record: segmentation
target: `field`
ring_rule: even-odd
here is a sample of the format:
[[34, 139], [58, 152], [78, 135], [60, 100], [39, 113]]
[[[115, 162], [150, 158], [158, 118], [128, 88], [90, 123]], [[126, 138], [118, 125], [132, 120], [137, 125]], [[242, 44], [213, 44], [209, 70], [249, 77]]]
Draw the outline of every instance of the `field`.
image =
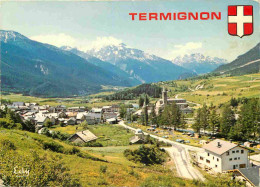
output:
[[[96, 125], [88, 125], [88, 130], [89, 130], [97, 136], [99, 138], [95, 141], [99, 143], [100, 143], [104, 146], [125, 146], [129, 145], [129, 138], [130, 138], [135, 135], [130, 131], [118, 125], [103, 124], [100, 124]], [[70, 126], [62, 127], [58, 126], [54, 128], [51, 129], [51, 130], [63, 132], [64, 133], [73, 134], [77, 131], [82, 131], [83, 129], [83, 127], [79, 125], [74, 126], [68, 125]], [[77, 130], [75, 129], [78, 128]]]
[[[201, 104], [205, 103], [210, 105], [212, 103], [216, 105], [227, 102], [233, 97], [237, 98], [242, 97], [260, 97], [260, 73], [240, 76], [228, 77], [211, 77], [207, 79], [197, 80], [182, 80], [161, 82], [157, 83], [161, 87], [165, 86], [169, 91], [168, 93], [169, 97], [175, 97], [177, 93], [179, 98], [184, 98], [191, 102]], [[6, 99], [12, 102], [18, 101], [29, 102], [36, 102], [42, 105], [47, 104], [52, 106], [63, 105], [69, 107], [76, 106], [97, 107], [101, 107], [107, 105], [127, 103], [137, 103], [139, 100], [106, 101], [96, 97], [103, 95], [107, 95], [115, 93], [111, 91], [112, 92], [103, 92], [96, 94], [82, 97], [68, 98], [40, 98], [29, 96], [25, 96], [18, 94], [2, 95], [2, 99]], [[153, 103], [157, 100], [151, 98], [151, 103]]]
[[[211, 77], [207, 79], [197, 80], [191, 80], [183, 81], [185, 80], [175, 81], [169, 81], [162, 83], [157, 83], [161, 86], [165, 86], [171, 91], [168, 92], [170, 97], [174, 97], [177, 93], [179, 98], [184, 98], [189, 101], [200, 104], [206, 103], [208, 105], [212, 103], [216, 105], [227, 102], [233, 97], [237, 98], [246, 97], [250, 98], [251, 97], [260, 97], [260, 73], [256, 74], [246, 75], [241, 76], [227, 77]], [[180, 87], [184, 87], [184, 89], [180, 91]], [[177, 88], [176, 86], [174, 83], [177, 83]]]

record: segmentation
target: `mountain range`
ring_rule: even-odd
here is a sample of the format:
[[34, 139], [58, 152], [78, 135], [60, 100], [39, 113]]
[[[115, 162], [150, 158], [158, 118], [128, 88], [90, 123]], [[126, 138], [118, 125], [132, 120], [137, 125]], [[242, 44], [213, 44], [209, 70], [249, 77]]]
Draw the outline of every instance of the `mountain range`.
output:
[[0, 30], [1, 54], [1, 68], [2, 72], [1, 77], [2, 91], [20, 93], [27, 95], [46, 97], [65, 97], [90, 94], [95, 93], [101, 90], [103, 85], [130, 87], [136, 85], [146, 82], [155, 82], [167, 80], [177, 79], [194, 75], [191, 71], [173, 64], [169, 61], [161, 58], [154, 55], [150, 55], [140, 50], [128, 48], [123, 44], [116, 46], [107, 46], [99, 50], [84, 52], [68, 47], [59, 48], [51, 45], [38, 42], [30, 39], [17, 32]]
[[[103, 66], [102, 63], [103, 62], [109, 63], [114, 66], [117, 67], [116, 72], [120, 67], [120, 70], [128, 74], [133, 80], [138, 81], [142, 83], [147, 83], [177, 79], [184, 78], [197, 75], [191, 71], [179, 66], [174, 64], [170, 61], [157, 56], [148, 54], [141, 50], [128, 47], [126, 44], [121, 43], [117, 45], [110, 45], [102, 47], [98, 49], [92, 49], [84, 52], [74, 48], [64, 47], [61, 49], [65, 49], [84, 58], [89, 60], [91, 58], [95, 57], [95, 63]], [[99, 59], [98, 63], [96, 59]]]
[[218, 57], [203, 56], [205, 55], [198, 53], [194, 53], [196, 54], [191, 54], [189, 55], [187, 54], [183, 56], [179, 56], [172, 60], [173, 63], [180, 66], [190, 70], [198, 74], [203, 74], [208, 73], [214, 70], [221, 65], [226, 64], [229, 62], [225, 59], [217, 58]]
[[1, 54], [1, 83], [2, 91], [20, 93], [27, 95], [46, 97], [66, 97], [91, 94], [101, 91], [103, 86], [116, 86], [131, 87], [139, 84], [187, 78], [194, 75], [206, 73], [218, 67], [215, 72], [235, 74], [241, 74], [258, 72], [260, 55], [259, 50], [260, 43], [249, 51], [227, 65], [227, 60], [205, 56], [201, 54], [193, 54], [175, 58], [172, 62], [154, 55], [148, 54], [141, 50], [128, 47], [127, 45], [122, 43], [118, 45], [108, 45], [101, 48], [92, 49], [87, 51], [81, 51], [76, 48], [65, 46], [60, 48], [32, 40], [15, 31], [10, 31], [0, 30]]
[[102, 85], [125, 86], [133, 86], [128, 80], [121, 77], [95, 65], [80, 57], [74, 54], [48, 44], [44, 44], [39, 42], [34, 41], [14, 31], [6, 31], [0, 30], [1, 52], [1, 67], [2, 73], [1, 77], [2, 89], [3, 91], [23, 93], [23, 94], [37, 96], [62, 97], [77, 95], [84, 95], [97, 92], [102, 88]]
[[214, 72], [218, 72], [222, 74], [239, 75], [249, 74], [252, 73], [256, 73], [260, 72], [260, 43], [258, 43], [258, 44], [247, 52], [242, 55], [238, 56], [235, 60], [230, 63], [223, 65], [222, 65], [215, 70]]

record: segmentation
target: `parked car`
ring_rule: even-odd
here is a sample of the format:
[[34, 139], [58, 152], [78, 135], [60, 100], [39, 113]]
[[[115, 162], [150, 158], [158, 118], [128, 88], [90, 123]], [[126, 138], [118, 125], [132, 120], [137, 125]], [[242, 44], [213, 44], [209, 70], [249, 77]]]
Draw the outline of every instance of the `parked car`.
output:
[[184, 140], [182, 139], [176, 139], [176, 142], [183, 143], [184, 143]]

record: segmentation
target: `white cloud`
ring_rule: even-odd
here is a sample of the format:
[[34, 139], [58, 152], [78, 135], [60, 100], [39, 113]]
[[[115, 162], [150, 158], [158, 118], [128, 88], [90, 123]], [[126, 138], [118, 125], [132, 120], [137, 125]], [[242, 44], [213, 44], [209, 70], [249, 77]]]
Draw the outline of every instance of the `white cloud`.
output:
[[34, 36], [30, 37], [30, 39], [35, 40], [39, 42], [46, 43], [59, 47], [64, 46], [76, 47], [81, 50], [84, 51], [90, 50], [91, 49], [95, 49], [97, 50], [105, 46], [110, 45], [117, 45], [121, 43], [123, 41], [112, 36], [104, 37], [97, 37], [95, 40], [91, 41], [84, 40], [80, 39], [73, 38], [72, 36], [62, 33], [58, 33], [60, 34], [41, 35]]
[[46, 43], [57, 46], [57, 47], [66, 46], [70, 46], [75, 47], [76, 43], [76, 40], [72, 37], [69, 35], [62, 33], [58, 33], [60, 34], [40, 35], [30, 37], [30, 39], [35, 40], [39, 42]]
[[168, 55], [168, 59], [173, 59], [178, 56], [184, 56], [182, 55], [198, 52], [197, 50], [202, 48], [202, 43], [200, 42], [189, 42], [185, 44], [175, 45], [173, 50], [170, 51]]

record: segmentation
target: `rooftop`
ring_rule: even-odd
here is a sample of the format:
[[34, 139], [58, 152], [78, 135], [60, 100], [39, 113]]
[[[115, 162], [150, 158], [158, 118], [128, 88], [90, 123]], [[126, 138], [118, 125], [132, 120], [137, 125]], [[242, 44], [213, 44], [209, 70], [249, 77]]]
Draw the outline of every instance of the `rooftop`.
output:
[[221, 155], [226, 152], [233, 148], [238, 146], [239, 145], [230, 142], [218, 139], [217, 139], [213, 141], [212, 141], [209, 143], [203, 146], [204, 149], [211, 152], [215, 153], [219, 155]]

